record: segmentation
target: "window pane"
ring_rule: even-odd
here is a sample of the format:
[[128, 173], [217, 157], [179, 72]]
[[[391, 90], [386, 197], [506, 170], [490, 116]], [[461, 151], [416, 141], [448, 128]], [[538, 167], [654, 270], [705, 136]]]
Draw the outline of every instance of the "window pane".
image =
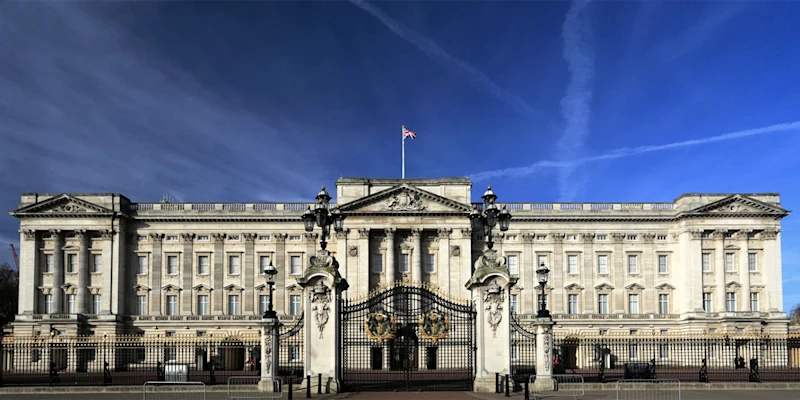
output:
[[577, 256], [575, 255], [569, 255], [568, 258], [568, 273], [577, 273]]
[[373, 254], [373, 257], [372, 272], [378, 274], [383, 273], [383, 255], [381, 254]]
[[138, 259], [138, 265], [139, 267], [138, 274], [146, 274], [148, 265], [146, 256], [139, 256]]
[[702, 268], [703, 272], [709, 272], [711, 271], [710, 262], [710, 257], [711, 259], [710, 253], [702, 253]]
[[435, 271], [435, 255], [433, 254], [426, 254], [425, 263], [425, 272], [432, 273], [436, 272]]
[[301, 270], [301, 260], [300, 256], [291, 256], [290, 273], [290, 274], [295, 275], [299, 275], [302, 273]]
[[598, 256], [598, 273], [602, 274], [606, 274], [608, 273], [607, 260], [607, 255], [602, 255]]
[[756, 257], [756, 253], [749, 253], [748, 256], [748, 267], [749, 271], [755, 271], [757, 270], [757, 266], [756, 261], [757, 261]]
[[239, 256], [230, 256], [229, 259], [229, 274], [234, 275], [240, 274], [240, 271]]
[[410, 271], [409, 266], [409, 255], [407, 254], [400, 254], [400, 272], [403, 273], [407, 273]]
[[632, 255], [628, 257], [628, 261], [629, 273], [633, 274], [637, 272], [637, 257]]
[[659, 273], [666, 273], [667, 271], [667, 256], [665, 255], [660, 255], [658, 256], [659, 268]]
[[513, 275], [517, 275], [519, 274], [518, 263], [518, 259], [517, 255], [509, 255], [507, 258], [508, 262], [508, 266], [509, 274]]

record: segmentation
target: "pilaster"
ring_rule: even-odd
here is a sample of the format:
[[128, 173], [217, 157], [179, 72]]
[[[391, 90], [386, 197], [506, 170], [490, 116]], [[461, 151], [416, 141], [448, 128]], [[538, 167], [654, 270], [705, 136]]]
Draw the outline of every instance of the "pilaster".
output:
[[87, 314], [89, 310], [88, 308], [89, 296], [89, 247], [91, 240], [91, 232], [84, 230], [76, 230], [75, 234], [79, 241], [78, 265], [77, 302], [77, 314]]
[[639, 308], [646, 313], [655, 313], [656, 309], [656, 303], [655, 278], [658, 274], [658, 260], [655, 254], [655, 233], [643, 233], [642, 238], [645, 244], [645, 247], [642, 254], [643, 258], [641, 268], [641, 273], [644, 277], [644, 288], [640, 300], [642, 303]]
[[62, 286], [64, 285], [65, 277], [64, 278], [65, 269], [63, 248], [65, 243], [63, 231], [59, 230], [49, 230], [54, 241], [53, 264], [52, 289], [51, 290], [53, 302], [52, 313], [55, 314], [63, 313], [64, 309], [64, 294]]
[[740, 230], [734, 234], [734, 237], [739, 243], [740, 250], [738, 255], [739, 261], [738, 270], [738, 278], [737, 278], [742, 285], [742, 301], [740, 307], [742, 311], [759, 311], [757, 310], [752, 310], [750, 301], [751, 285], [749, 266], [749, 238], [750, 230]]
[[[550, 233], [549, 235], [553, 245], [552, 264], [549, 269], [553, 282], [554, 291], [565, 293], [564, 286], [566, 285], [566, 264], [564, 259], [563, 240], [565, 237], [565, 233]], [[558, 303], [558, 308], [553, 307], [553, 311], [560, 310], [565, 310], [565, 303], [568, 297], [564, 293], [556, 302], [556, 299], [551, 300], [551, 304]], [[530, 310], [538, 310], [537, 296], [534, 290], [534, 294], [529, 296], [533, 301], [533, 308]], [[531, 276], [531, 287], [534, 288], [539, 284], [535, 276]], [[587, 298], [583, 292], [584, 300], [580, 302], [582, 306], [594, 300]], [[582, 285], [585, 286], [592, 286], [590, 285]]]
[[194, 261], [193, 246], [193, 242], [195, 235], [192, 233], [183, 233], [180, 235], [183, 249], [181, 274], [182, 290], [180, 295], [181, 299], [180, 304], [180, 315], [192, 315], [192, 286], [194, 271], [193, 267]]
[[449, 253], [450, 247], [450, 237], [453, 229], [448, 228], [439, 228], [437, 232], [439, 243], [439, 249], [437, 267], [437, 273], [439, 282], [437, 283], [442, 290], [446, 293], [451, 293], [450, 282], [450, 257]]
[[255, 295], [254, 291], [255, 283], [255, 277], [260, 266], [255, 260], [254, 243], [258, 235], [254, 233], [243, 233], [242, 238], [245, 244], [244, 261], [243, 266], [244, 282], [243, 315], [254, 315], [257, 311], [257, 307], [255, 307]]
[[[623, 243], [626, 235], [623, 233], [612, 233], [613, 247], [613, 268], [612, 273], [613, 285], [615, 289], [613, 292], [613, 299], [610, 299], [609, 310], [616, 314], [620, 314], [624, 313], [625, 304], [624, 291], [626, 272], [624, 254], [624, 248]], [[587, 285], [587, 291], [590, 290], [591, 285]], [[594, 298], [592, 302], [598, 302]]]
[[227, 234], [221, 233], [212, 233], [211, 237], [213, 241], [213, 261], [211, 275], [212, 298], [211, 299], [211, 311], [212, 315], [223, 315], [223, 311], [225, 306], [224, 295], [224, 267], [225, 269], [224, 259], [225, 255], [224, 250], [224, 241]]
[[[584, 305], [584, 312], [588, 314], [594, 313], [597, 302], [595, 295], [596, 276], [597, 272], [594, 266], [594, 257], [593, 244], [595, 237], [595, 233], [584, 233], [580, 235], [583, 245], [583, 266], [582, 281], [588, 283], [585, 286], [585, 295], [592, 301], [586, 301]], [[622, 293], [622, 285], [614, 284], [619, 290], [614, 292], [616, 298], [618, 293]], [[553, 312], [558, 312], [554, 308]], [[556, 288], [564, 287], [561, 285]], [[564, 303], [559, 301], [559, 304]]]
[[412, 230], [413, 244], [413, 248], [411, 256], [412, 260], [411, 277], [412, 282], [422, 282], [422, 259], [423, 255], [421, 238], [422, 234], [422, 229], [416, 228]]
[[348, 236], [351, 230], [346, 228], [341, 232], [335, 232], [337, 255], [337, 260], [341, 273], [348, 282], [356, 280], [351, 275], [354, 271], [354, 270], [348, 261], [349, 260], [348, 249]]
[[[520, 274], [522, 281], [522, 292], [520, 308], [523, 312], [532, 312], [537, 309], [535, 299], [535, 271], [537, 267], [536, 255], [533, 250], [533, 243], [535, 236], [534, 232], [521, 233], [523, 245], [523, 249]], [[551, 299], [550, 304], [560, 303], [560, 299]], [[547, 266], [553, 270], [556, 269], [551, 266]]]
[[464, 288], [464, 282], [468, 281], [472, 274], [472, 232], [470, 228], [460, 228], [461, 239], [457, 240], [453, 240], [456, 242], [455, 246], [451, 246], [451, 257], [455, 257], [457, 267], [457, 271], [451, 271], [450, 285], [458, 292], [450, 294], [461, 298], [465, 298], [469, 296], [468, 289]]
[[113, 239], [115, 232], [114, 230], [101, 230], [100, 235], [102, 254], [103, 267], [102, 274], [102, 282], [101, 305], [100, 314], [107, 315], [117, 312], [118, 297], [124, 293], [115, 293], [114, 278], [124, 280], [124, 277], [118, 274], [119, 268], [119, 264], [113, 253]]
[[386, 252], [386, 283], [390, 285], [396, 281], [396, 273], [395, 262], [396, 258], [395, 249], [395, 240], [396, 228], [386, 228], [384, 232], [386, 240], [387, 251]]
[[149, 274], [150, 280], [151, 295], [149, 297], [149, 315], [157, 316], [162, 315], [161, 308], [162, 310], [161, 303], [162, 297], [161, 292], [163, 272], [162, 271], [162, 242], [164, 235], [159, 233], [151, 233], [149, 236], [152, 243], [152, 256]]
[[357, 241], [358, 245], [357, 246], [358, 271], [356, 276], [356, 280], [354, 283], [356, 291], [356, 296], [361, 296], [366, 295], [369, 291], [370, 262], [369, 251], [369, 244], [370, 228], [359, 228], [358, 233], [359, 237]]
[[724, 244], [724, 237], [727, 230], [717, 230], [710, 234], [715, 243], [715, 262], [714, 269], [715, 287], [715, 312], [726, 312], [726, 305], [725, 298], [726, 292], [725, 277], [726, 275], [724, 253], [725, 255]]
[[767, 295], [765, 299], [767, 303], [764, 307], [771, 313], [777, 313], [782, 307], [783, 302], [782, 295], [782, 279], [780, 245], [780, 229], [774, 228], [766, 228], [757, 235], [763, 241], [764, 249], [764, 266], [762, 274], [762, 279], [770, 290], [766, 291]]
[[25, 229], [20, 231], [20, 247], [19, 292], [18, 314], [33, 314], [39, 312], [36, 307], [39, 291], [37, 282], [41, 274], [40, 269], [41, 262], [39, 254], [40, 242], [36, 231], [31, 229]]
[[286, 287], [286, 281], [290, 271], [289, 270], [286, 261], [286, 241], [288, 237], [288, 233], [277, 233], [273, 235], [276, 242], [275, 260], [274, 267], [278, 270], [278, 274], [275, 277], [274, 309], [287, 315], [290, 313], [286, 305], [288, 303]]
[[[686, 313], [703, 313], [702, 295], [704, 284], [704, 278], [702, 270], [702, 230], [696, 229], [689, 229], [673, 235], [679, 242], [681, 266], [681, 274], [675, 278], [681, 283], [675, 294], [678, 298], [675, 304], [682, 304], [679, 312]], [[654, 294], [654, 301], [657, 301], [656, 294]]]

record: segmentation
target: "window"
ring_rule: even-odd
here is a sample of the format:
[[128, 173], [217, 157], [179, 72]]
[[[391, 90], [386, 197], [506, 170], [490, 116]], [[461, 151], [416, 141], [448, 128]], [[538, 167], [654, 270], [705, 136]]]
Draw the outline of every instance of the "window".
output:
[[67, 267], [67, 272], [69, 273], [73, 273], [77, 271], [77, 255], [75, 254], [68, 254], [67, 258], [68, 262]]
[[240, 257], [237, 255], [231, 255], [233, 256], [229, 256], [229, 275], [238, 275], [241, 273], [240, 268]]
[[300, 361], [301, 359], [301, 350], [300, 346], [296, 345], [290, 345], [289, 348], [291, 357], [291, 361]]
[[597, 235], [596, 239], [599, 241], [606, 241], [607, 239], [607, 235]]
[[727, 292], [726, 295], [726, 311], [729, 312], [733, 312], [737, 311], [736, 297], [736, 293], [734, 292]]
[[545, 235], [537, 235], [536, 238], [537, 241], [546, 241], [547, 236]]
[[239, 315], [239, 295], [229, 295], [228, 298], [228, 315]]
[[516, 241], [518, 240], [518, 236], [516, 235], [507, 235], [505, 239], [509, 241]]
[[174, 255], [171, 255], [167, 257], [167, 274], [172, 275], [177, 275], [178, 273], [178, 256]]
[[178, 236], [167, 236], [166, 239], [168, 241], [178, 241]]
[[399, 268], [400, 273], [408, 273], [410, 272], [409, 265], [409, 254], [400, 254], [400, 260], [399, 258], [400, 263]]
[[568, 261], [567, 272], [570, 274], [576, 274], [578, 273], [577, 264], [577, 255], [568, 255], [567, 260]]
[[628, 298], [629, 312], [631, 314], [639, 314], [639, 295], [637, 294], [629, 294]]
[[659, 294], [659, 314], [668, 314], [669, 312], [669, 295], [667, 294]]
[[750, 293], [750, 305], [751, 311], [759, 311], [759, 293]]
[[267, 235], [261, 235], [263, 236], [258, 236], [258, 240], [261, 241], [267, 241], [271, 240], [271, 236]]
[[44, 301], [43, 308], [44, 306], [43, 312], [44, 314], [48, 314], [52, 313], [52, 295], [48, 294], [49, 295], [44, 295]]
[[92, 272], [97, 273], [101, 272], [102, 264], [102, 255], [100, 254], [93, 254], [92, 257]]
[[373, 254], [372, 259], [372, 273], [379, 274], [383, 273], [383, 254], [379, 253], [377, 254]]
[[630, 360], [637, 360], [638, 358], [638, 345], [636, 344], [630, 344], [629, 347], [629, 356]]
[[516, 255], [510, 255], [507, 257], [508, 261], [508, 268], [509, 274], [514, 275], [519, 275], [518, 256]]
[[725, 253], [725, 271], [728, 272], [734, 272], [734, 254], [732, 253]]
[[665, 360], [669, 359], [669, 345], [667, 344], [660, 344], [659, 347], [659, 355], [660, 359]]
[[197, 315], [208, 315], [209, 311], [209, 296], [207, 295], [198, 295], [197, 298]]
[[200, 255], [202, 256], [198, 256], [198, 269], [197, 273], [201, 275], [209, 274], [209, 256], [205, 255]]
[[631, 241], [637, 240], [637, 235], [628, 235], [627, 238], [627, 240], [633, 240]]
[[262, 316], [269, 308], [269, 304], [270, 302], [269, 295], [260, 295], [259, 298], [259, 312]]
[[545, 255], [539, 255], [537, 258], [537, 264], [533, 267], [535, 267], [535, 269], [542, 265], [548, 265], [547, 260], [547, 256]]
[[667, 238], [667, 236], [665, 235], [657, 235], [656, 239], [659, 241], [665, 241]]
[[301, 310], [300, 297], [299, 295], [290, 295], [290, 315], [299, 315], [301, 314]]
[[607, 314], [608, 312], [608, 294], [599, 294], [598, 297], [598, 313], [603, 314]]
[[566, 238], [567, 241], [577, 241], [577, 235], [567, 235]]
[[76, 313], [76, 306], [77, 304], [76, 299], [76, 295], [74, 294], [68, 294], [67, 297], [67, 310], [69, 314], [73, 314]]
[[178, 311], [177, 300], [178, 302], [177, 296], [175, 295], [167, 295], [166, 298], [166, 314], [171, 316], [172, 315], [177, 315]]
[[48, 273], [49, 273], [53, 271], [53, 265], [54, 259], [52, 254], [46, 254], [44, 259], [43, 272]]
[[142, 295], [138, 295], [140, 296], [137, 296], [137, 315], [147, 315], [147, 301], [146, 296]]
[[576, 294], [569, 294], [568, 297], [568, 314], [573, 315], [579, 314], [578, 313], [578, 295]]
[[143, 235], [139, 235], [137, 238], [138, 241], [146, 241], [147, 239], [147, 237]]
[[207, 235], [202, 235], [198, 236], [198, 241], [209, 241], [209, 236]]
[[709, 236], [710, 236], [708, 231], [705, 231], [701, 233], [701, 238], [709, 238]]
[[658, 255], [658, 272], [662, 274], [666, 274], [667, 272], [667, 255]]
[[703, 310], [706, 312], [713, 312], [713, 294], [711, 293], [705, 292], [702, 297], [703, 299]]
[[290, 241], [300, 241], [301, 237], [298, 235], [291, 235], [289, 238]]
[[293, 275], [299, 275], [302, 273], [302, 269], [301, 258], [299, 255], [292, 255], [290, 259], [290, 274]]
[[518, 295], [516, 294], [511, 294], [510, 297], [510, 311], [513, 315], [518, 313]]
[[435, 254], [426, 254], [425, 257], [425, 272], [428, 273], [434, 273], [435, 271]]
[[147, 274], [148, 267], [147, 256], [138, 256], [138, 269], [137, 274], [142, 275]]
[[637, 256], [635, 255], [629, 255], [628, 258], [628, 273], [631, 274], [636, 274], [637, 272]]
[[751, 272], [757, 271], [757, 254], [755, 253], [748, 253], [748, 270]]
[[711, 272], [711, 254], [709, 253], [702, 253], [702, 272]]
[[270, 256], [260, 256], [259, 259], [259, 266], [260, 266], [259, 270], [259, 274], [265, 275], [264, 274], [264, 272], [266, 268], [270, 265], [271, 260]]
[[228, 238], [229, 241], [239, 241], [240, 239], [240, 235], [229, 235]]
[[598, 273], [601, 274], [608, 274], [608, 256], [606, 255], [599, 255], [598, 258]]
[[91, 314], [99, 314], [101, 310], [101, 295], [99, 294], [93, 294], [92, 297]]

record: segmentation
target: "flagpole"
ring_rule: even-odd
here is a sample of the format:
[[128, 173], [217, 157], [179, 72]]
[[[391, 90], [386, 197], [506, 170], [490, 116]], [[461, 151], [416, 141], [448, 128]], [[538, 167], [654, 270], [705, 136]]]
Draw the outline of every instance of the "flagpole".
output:
[[402, 147], [402, 166], [401, 179], [405, 179], [405, 145], [404, 147], [405, 142], [404, 125], [401, 127]]

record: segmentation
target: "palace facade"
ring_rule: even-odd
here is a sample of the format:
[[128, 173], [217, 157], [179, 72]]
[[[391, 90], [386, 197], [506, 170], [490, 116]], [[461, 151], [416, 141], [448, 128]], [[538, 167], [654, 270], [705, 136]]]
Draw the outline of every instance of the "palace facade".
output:
[[[19, 208], [10, 213], [20, 220], [20, 295], [18, 316], [5, 330], [14, 336], [155, 333], [169, 331], [203, 334], [258, 331], [261, 317], [271, 300], [264, 268], [271, 263], [278, 269], [273, 304], [282, 320], [300, 317], [307, 301], [298, 282], [319, 246], [319, 231], [307, 234], [300, 217], [310, 203], [219, 203], [133, 202], [121, 194], [56, 194], [24, 193]], [[509, 307], [524, 319], [535, 315], [540, 290], [534, 269], [544, 263], [551, 271], [544, 295], [557, 330], [594, 334], [644, 329], [663, 332], [786, 332], [788, 321], [782, 307], [782, 277], [780, 221], [790, 212], [782, 208], [778, 194], [684, 194], [667, 203], [505, 203], [501, 192], [499, 202], [513, 214], [509, 231], [494, 233], [494, 249], [505, 258], [510, 276], [519, 278], [509, 293]], [[401, 179], [340, 178], [336, 184], [336, 201], [346, 217], [343, 232], [332, 232], [328, 247], [349, 287], [342, 297], [365, 298], [373, 291], [401, 281], [422, 283], [454, 298], [471, 299], [467, 286], [474, 264], [485, 248], [485, 238], [470, 231], [472, 184], [467, 178]]]

